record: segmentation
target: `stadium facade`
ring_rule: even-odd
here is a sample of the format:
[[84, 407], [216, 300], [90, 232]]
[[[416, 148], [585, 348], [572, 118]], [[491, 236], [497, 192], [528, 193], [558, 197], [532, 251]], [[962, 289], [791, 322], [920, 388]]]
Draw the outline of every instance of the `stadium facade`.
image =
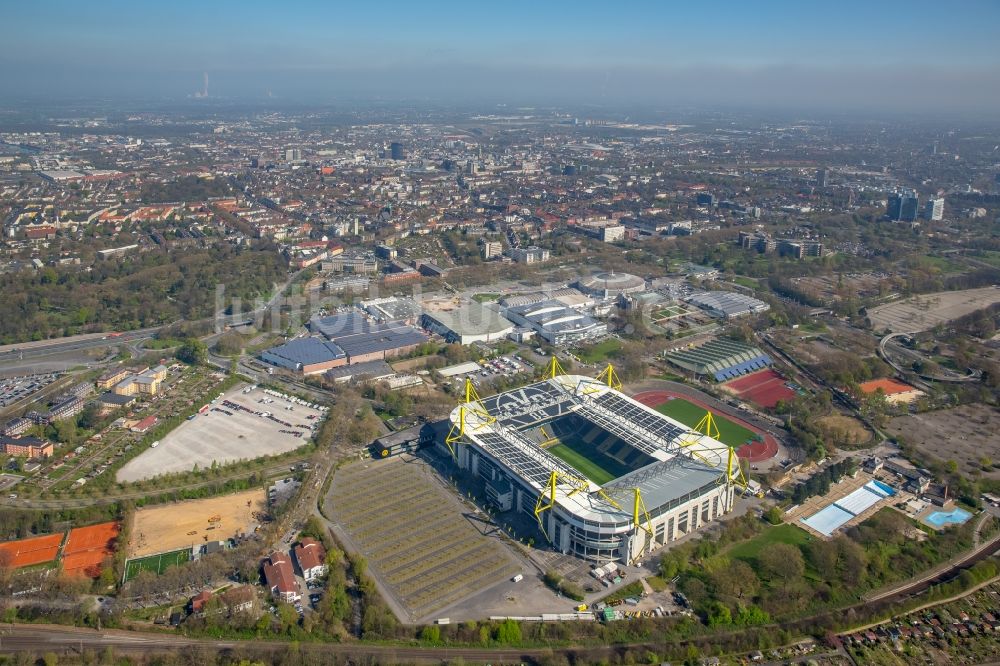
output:
[[719, 518], [734, 507], [734, 481], [741, 475], [734, 451], [713, 438], [693, 430], [614, 389], [610, 367], [607, 383], [579, 375], [560, 375], [480, 400], [468, 384], [466, 400], [450, 414], [451, 431], [445, 441], [461, 469], [483, 480], [489, 500], [502, 511], [518, 511], [537, 519], [540, 528], [556, 550], [596, 562], [620, 561], [629, 563]]

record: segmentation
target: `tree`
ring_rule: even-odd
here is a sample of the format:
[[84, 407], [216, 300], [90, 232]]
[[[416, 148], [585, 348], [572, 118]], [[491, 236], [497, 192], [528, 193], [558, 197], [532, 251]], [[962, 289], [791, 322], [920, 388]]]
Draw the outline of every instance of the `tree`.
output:
[[183, 362], [193, 365], [201, 365], [207, 363], [207, 348], [203, 342], [195, 338], [190, 338], [183, 343], [178, 349], [176, 353], [176, 357]]
[[792, 581], [801, 578], [805, 570], [803, 554], [798, 547], [784, 543], [773, 543], [762, 549], [758, 558], [762, 573], [768, 580]]
[[495, 634], [495, 639], [498, 643], [506, 645], [514, 645], [520, 643], [522, 639], [522, 634], [520, 624], [514, 620], [506, 619], [497, 628]]
[[757, 606], [752, 604], [748, 606], [740, 606], [736, 616], [733, 621], [736, 625], [743, 626], [759, 625], [768, 624], [771, 620], [770, 615]]
[[717, 593], [737, 599], [751, 598], [755, 596], [759, 589], [759, 581], [753, 569], [745, 562], [741, 560], [727, 560], [710, 573], [710, 580]]
[[425, 642], [436, 643], [440, 642], [441, 638], [441, 634], [440, 627], [436, 625], [429, 625], [422, 628], [420, 632], [420, 639]]
[[731, 612], [728, 606], [718, 601], [713, 601], [708, 604], [705, 611], [707, 624], [710, 628], [714, 628], [731, 624], [732, 620]]

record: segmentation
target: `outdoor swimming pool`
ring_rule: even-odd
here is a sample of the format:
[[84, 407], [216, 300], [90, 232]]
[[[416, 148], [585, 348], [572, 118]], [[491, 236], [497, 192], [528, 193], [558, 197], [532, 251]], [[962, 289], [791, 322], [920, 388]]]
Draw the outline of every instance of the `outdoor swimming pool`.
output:
[[891, 486], [876, 480], [871, 480], [863, 486], [855, 490], [846, 496], [826, 506], [822, 509], [808, 517], [800, 521], [821, 534], [828, 536], [855, 517], [860, 515], [886, 498], [894, 496], [896, 492]]
[[962, 524], [972, 517], [971, 513], [961, 508], [957, 507], [949, 512], [941, 511], [936, 511], [928, 515], [925, 519], [926, 522], [937, 527], [943, 527], [947, 525], [958, 524]]

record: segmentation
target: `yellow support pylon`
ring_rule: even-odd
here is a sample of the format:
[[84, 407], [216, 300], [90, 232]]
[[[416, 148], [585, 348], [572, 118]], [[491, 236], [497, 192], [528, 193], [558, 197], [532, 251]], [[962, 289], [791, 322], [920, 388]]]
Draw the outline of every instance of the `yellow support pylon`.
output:
[[622, 384], [615, 371], [613, 366], [609, 361], [607, 367], [595, 378], [611, 388], [620, 391], [622, 388]]
[[551, 539], [546, 530], [541, 516], [545, 511], [555, 508], [557, 488], [561, 482], [572, 487], [564, 496], [569, 497], [579, 492], [586, 492], [590, 491], [590, 484], [585, 480], [553, 469], [550, 474], [548, 481], [537, 499], [534, 514], [542, 532], [551, 544]]
[[[633, 489], [634, 493], [633, 512], [633, 523], [636, 527], [646, 533], [647, 537], [645, 544], [645, 548], [633, 557], [630, 563], [633, 563], [640, 558], [644, 551], [649, 553], [654, 540], [654, 532], [651, 525], [651, 518], [645, 506], [640, 489], [637, 487]], [[640, 519], [644, 519], [641, 523]]]
[[542, 517], [543, 512], [554, 508], [556, 503], [557, 472], [552, 471], [546, 486], [539, 496], [534, 510], [534, 514], [541, 530], [546, 539], [551, 543], [551, 539], [548, 534], [543, 522]]
[[713, 416], [712, 412], [707, 410], [704, 416], [695, 427], [695, 430], [701, 433], [719, 441], [721, 440], [721, 434]]
[[553, 379], [559, 376], [566, 374], [554, 353], [553, 353], [549, 364], [547, 368], [545, 378], [548, 379]]
[[456, 446], [463, 442], [466, 429], [466, 421], [467, 413], [475, 414], [481, 420], [488, 424], [494, 423], [497, 419], [488, 413], [471, 380], [466, 377], [465, 388], [465, 402], [459, 406], [459, 417], [458, 422], [452, 425], [447, 436], [445, 442], [453, 458], [457, 460]]
[[734, 467], [736, 472], [735, 484], [745, 491], [748, 486], [748, 482], [741, 463], [734, 447], [729, 447], [729, 453], [727, 461], [727, 472], [726, 477], [728, 483], [734, 483]]

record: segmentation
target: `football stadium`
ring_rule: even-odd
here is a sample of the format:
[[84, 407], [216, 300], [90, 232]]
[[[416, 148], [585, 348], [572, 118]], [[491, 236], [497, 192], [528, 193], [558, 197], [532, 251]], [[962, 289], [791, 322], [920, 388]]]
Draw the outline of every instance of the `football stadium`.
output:
[[735, 486], [746, 484], [734, 450], [721, 442], [710, 413], [693, 429], [623, 394], [610, 365], [599, 378], [564, 374], [554, 361], [546, 380], [481, 399], [467, 381], [465, 399], [450, 415], [451, 429], [444, 442], [461, 469], [483, 480], [488, 498], [500, 511], [521, 511], [537, 520], [541, 531], [557, 551], [597, 562], [621, 561], [630, 563], [726, 514], [733, 507]]

